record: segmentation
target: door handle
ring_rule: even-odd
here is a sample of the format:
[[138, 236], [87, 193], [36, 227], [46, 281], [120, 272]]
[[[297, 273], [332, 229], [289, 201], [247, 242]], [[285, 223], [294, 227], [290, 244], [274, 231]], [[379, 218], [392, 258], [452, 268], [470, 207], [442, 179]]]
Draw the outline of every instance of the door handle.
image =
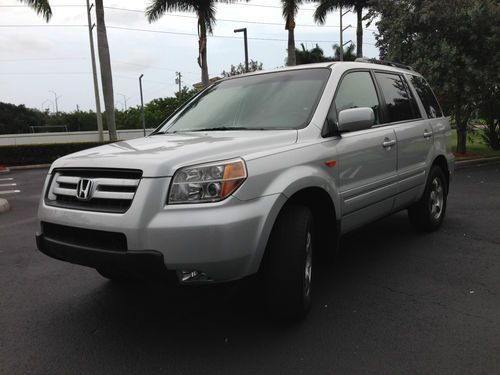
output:
[[428, 139], [432, 137], [433, 133], [432, 130], [430, 133], [426, 128], [424, 131], [423, 137], [424, 135], [424, 138]]
[[396, 140], [389, 140], [387, 137], [382, 144], [383, 147], [387, 149], [388, 148], [390, 148], [396, 144]]

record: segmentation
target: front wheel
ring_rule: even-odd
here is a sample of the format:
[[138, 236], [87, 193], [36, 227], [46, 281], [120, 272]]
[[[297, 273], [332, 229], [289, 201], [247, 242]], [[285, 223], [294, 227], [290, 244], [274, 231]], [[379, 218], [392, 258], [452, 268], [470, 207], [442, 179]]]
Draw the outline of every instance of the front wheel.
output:
[[447, 188], [445, 175], [441, 168], [437, 166], [433, 166], [430, 171], [425, 189], [422, 198], [408, 209], [409, 218], [412, 224], [418, 229], [424, 231], [433, 231], [438, 229], [441, 225], [444, 219], [447, 203]]
[[292, 205], [284, 208], [280, 214], [274, 227], [268, 244], [267, 257], [264, 267], [264, 274], [267, 302], [272, 314], [278, 317], [292, 319], [299, 319], [305, 316], [311, 305], [314, 230], [313, 217], [308, 207]]

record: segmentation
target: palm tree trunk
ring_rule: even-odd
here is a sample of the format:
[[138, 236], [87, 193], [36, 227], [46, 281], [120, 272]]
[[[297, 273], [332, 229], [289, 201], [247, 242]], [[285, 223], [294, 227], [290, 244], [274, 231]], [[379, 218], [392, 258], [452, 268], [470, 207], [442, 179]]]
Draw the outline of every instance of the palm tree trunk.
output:
[[295, 66], [296, 64], [295, 42], [294, 35], [294, 22], [292, 21], [293, 25], [288, 26], [288, 66]]
[[205, 21], [201, 14], [199, 17], [198, 21], [199, 29], [199, 55], [198, 62], [201, 69], [201, 78], [203, 86], [206, 87], [209, 85], [209, 79], [207, 57], [207, 33]]
[[357, 42], [357, 49], [356, 56], [359, 57], [363, 57], [363, 32], [362, 17], [363, 19], [362, 11], [363, 7], [358, 7], [356, 8], [357, 16], [357, 28], [356, 32]]
[[98, 51], [104, 100], [106, 113], [107, 126], [109, 131], [109, 135], [110, 141], [116, 141], [117, 139], [115, 118], [114, 99], [112, 72], [110, 60], [109, 46], [108, 44], [103, 5], [103, 0], [96, 0], [95, 4], [96, 6], [97, 33]]

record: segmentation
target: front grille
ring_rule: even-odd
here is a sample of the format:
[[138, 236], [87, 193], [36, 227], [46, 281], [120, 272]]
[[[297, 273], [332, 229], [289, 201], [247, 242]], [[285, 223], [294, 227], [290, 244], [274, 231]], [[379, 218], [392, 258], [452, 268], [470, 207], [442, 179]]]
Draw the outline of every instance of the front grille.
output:
[[45, 237], [68, 244], [111, 251], [127, 251], [127, 243], [126, 236], [122, 233], [86, 229], [42, 222], [42, 230]]
[[[115, 213], [123, 213], [127, 211], [131, 205], [142, 176], [142, 171], [136, 170], [102, 169], [59, 169], [55, 170], [49, 187], [46, 196], [46, 204], [53, 206], [78, 210], [85, 210]], [[88, 196], [84, 199], [77, 197], [77, 191], [78, 185], [82, 179], [87, 181], [89, 179], [92, 183]]]

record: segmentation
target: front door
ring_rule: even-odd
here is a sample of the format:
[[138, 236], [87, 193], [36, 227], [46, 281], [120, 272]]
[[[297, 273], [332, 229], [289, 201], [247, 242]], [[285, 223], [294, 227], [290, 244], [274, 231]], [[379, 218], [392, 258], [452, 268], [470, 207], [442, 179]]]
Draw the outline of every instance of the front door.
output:
[[337, 113], [344, 109], [360, 107], [369, 107], [373, 109], [375, 114], [375, 120], [374, 127], [365, 130], [343, 133], [337, 144], [337, 157], [339, 172], [339, 185], [341, 201], [342, 223], [342, 232], [345, 233], [377, 218], [385, 216], [391, 212], [397, 190], [397, 146], [395, 132], [391, 127], [380, 126], [381, 119], [380, 104], [371, 74], [367, 71], [352, 71], [343, 76], [334, 100]]

